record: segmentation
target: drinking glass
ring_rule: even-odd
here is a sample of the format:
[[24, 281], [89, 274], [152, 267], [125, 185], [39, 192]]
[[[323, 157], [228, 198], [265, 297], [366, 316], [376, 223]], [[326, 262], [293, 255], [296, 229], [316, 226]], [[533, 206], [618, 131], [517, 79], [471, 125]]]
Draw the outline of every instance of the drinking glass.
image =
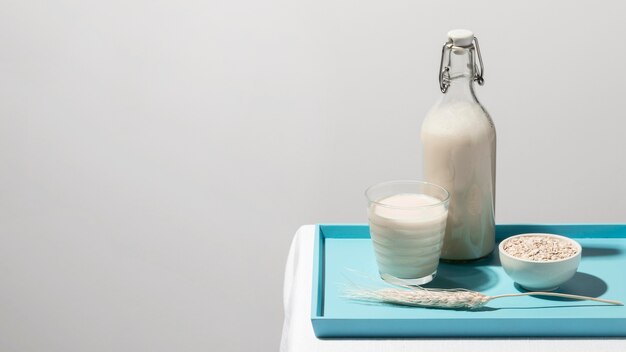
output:
[[436, 274], [442, 247], [448, 213], [449, 193], [442, 187], [428, 182], [404, 180], [381, 183], [368, 188], [365, 193], [368, 203], [367, 211], [371, 237], [378, 267], [382, 278], [391, 281], [382, 274], [402, 279], [412, 285], [420, 285], [425, 284], [433, 280]]

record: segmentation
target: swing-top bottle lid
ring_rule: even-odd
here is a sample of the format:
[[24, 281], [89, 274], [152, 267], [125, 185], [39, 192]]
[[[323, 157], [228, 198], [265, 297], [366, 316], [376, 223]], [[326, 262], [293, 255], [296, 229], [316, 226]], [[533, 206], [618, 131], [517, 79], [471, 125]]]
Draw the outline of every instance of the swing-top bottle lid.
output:
[[474, 80], [480, 85], [484, 85], [484, 67], [480, 50], [478, 39], [474, 36], [473, 32], [465, 29], [456, 29], [448, 32], [448, 41], [442, 46], [441, 58], [439, 70], [439, 84], [441, 92], [445, 94], [450, 84], [450, 58], [451, 53], [458, 55], [466, 54], [469, 51], [471, 58]]
[[455, 46], [460, 47], [466, 47], [471, 45], [474, 38], [473, 32], [466, 29], [456, 29], [448, 32], [448, 37], [449, 41]]

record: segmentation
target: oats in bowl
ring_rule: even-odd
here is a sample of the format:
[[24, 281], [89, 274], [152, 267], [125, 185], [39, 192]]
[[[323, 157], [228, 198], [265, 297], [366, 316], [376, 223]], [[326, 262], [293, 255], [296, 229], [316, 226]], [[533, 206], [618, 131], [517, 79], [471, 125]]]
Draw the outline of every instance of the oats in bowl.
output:
[[499, 246], [499, 256], [501, 264], [505, 271], [513, 280], [526, 289], [533, 291], [548, 291], [555, 290], [560, 285], [571, 279], [575, 274], [581, 259], [582, 248], [579, 243], [572, 239], [562, 236], [551, 234], [532, 233], [513, 236], [502, 241]]
[[525, 236], [513, 237], [506, 241], [503, 246], [504, 251], [514, 257], [534, 261], [551, 261], [569, 258], [577, 254], [580, 246], [574, 245], [571, 240], [564, 240], [561, 238], [553, 236], [548, 237], [544, 235], [527, 235]]

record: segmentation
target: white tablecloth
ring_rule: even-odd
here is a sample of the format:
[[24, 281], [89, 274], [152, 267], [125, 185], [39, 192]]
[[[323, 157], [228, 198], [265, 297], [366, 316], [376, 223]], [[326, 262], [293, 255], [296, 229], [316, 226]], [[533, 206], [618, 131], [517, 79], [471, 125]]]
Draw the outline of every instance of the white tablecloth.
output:
[[312, 271], [315, 227], [311, 225], [304, 225], [297, 231], [292, 242], [286, 265], [284, 285], [284, 320], [281, 344], [281, 352], [336, 351], [346, 352], [391, 351], [418, 351], [422, 352], [437, 351], [470, 351], [483, 352], [494, 351], [517, 352], [596, 351], [609, 351], [622, 352], [626, 351], [626, 338], [600, 338], [596, 339], [580, 338], [513, 338], [509, 339], [481, 338], [445, 338], [379, 339], [318, 339], [314, 334], [310, 318], [311, 312]]

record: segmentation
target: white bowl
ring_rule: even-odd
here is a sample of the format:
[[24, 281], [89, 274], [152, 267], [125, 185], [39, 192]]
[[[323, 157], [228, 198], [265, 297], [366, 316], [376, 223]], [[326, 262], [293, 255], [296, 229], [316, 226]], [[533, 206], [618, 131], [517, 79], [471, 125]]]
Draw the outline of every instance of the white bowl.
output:
[[[579, 243], [567, 237], [552, 234], [538, 233], [528, 233], [509, 237], [499, 244], [499, 256], [501, 264], [505, 271], [511, 278], [525, 289], [532, 291], [551, 291], [556, 289], [562, 284], [571, 279], [575, 274], [581, 259], [582, 248]], [[577, 251], [573, 256], [563, 259], [547, 261], [534, 261], [515, 257], [505, 252], [503, 246], [509, 239], [523, 236], [540, 236], [556, 238], [570, 242], [576, 247]]]

